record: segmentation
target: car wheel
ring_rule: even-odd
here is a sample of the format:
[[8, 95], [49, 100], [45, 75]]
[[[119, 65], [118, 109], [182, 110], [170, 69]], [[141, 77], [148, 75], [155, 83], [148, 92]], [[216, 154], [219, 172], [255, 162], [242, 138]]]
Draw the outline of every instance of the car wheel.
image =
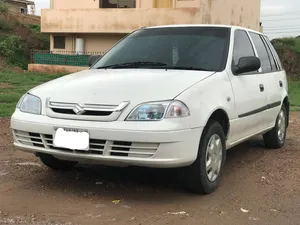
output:
[[276, 120], [275, 127], [271, 130], [265, 134], [263, 136], [264, 143], [267, 148], [274, 149], [282, 148], [284, 146], [286, 138], [287, 124], [287, 112], [285, 106], [283, 105], [278, 115]]
[[56, 158], [51, 155], [45, 154], [39, 154], [39, 157], [43, 164], [52, 169], [57, 170], [69, 170], [76, 166], [78, 162], [68, 161], [60, 160]]
[[199, 146], [198, 155], [196, 161], [190, 166], [186, 169], [185, 178], [188, 189], [193, 192], [203, 194], [207, 194], [211, 193], [215, 191], [219, 185], [226, 157], [226, 153], [225, 136], [222, 126], [216, 121], [209, 121], [208, 125], [205, 128], [202, 135]]

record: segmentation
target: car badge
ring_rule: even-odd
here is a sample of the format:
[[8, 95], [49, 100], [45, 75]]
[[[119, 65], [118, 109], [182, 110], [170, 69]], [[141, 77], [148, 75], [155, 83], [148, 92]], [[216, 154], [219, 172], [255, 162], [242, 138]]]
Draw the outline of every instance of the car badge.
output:
[[78, 104], [73, 108], [73, 110], [77, 115], [81, 115], [86, 111], [82, 108], [84, 107]]

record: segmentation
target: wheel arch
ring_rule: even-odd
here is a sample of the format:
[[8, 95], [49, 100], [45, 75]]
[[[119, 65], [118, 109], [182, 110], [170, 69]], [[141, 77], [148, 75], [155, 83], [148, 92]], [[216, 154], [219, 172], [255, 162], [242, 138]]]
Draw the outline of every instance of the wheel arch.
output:
[[215, 110], [214, 110], [209, 117], [206, 123], [206, 125], [212, 120], [216, 121], [220, 123], [224, 131], [224, 133], [227, 141], [230, 129], [230, 125], [229, 118], [227, 112], [223, 109], [219, 108]]
[[288, 96], [286, 96], [283, 100], [282, 105], [284, 105], [286, 109], [287, 115], [286, 114], [287, 118], [286, 124], [287, 128], [289, 124], [289, 119], [290, 105]]

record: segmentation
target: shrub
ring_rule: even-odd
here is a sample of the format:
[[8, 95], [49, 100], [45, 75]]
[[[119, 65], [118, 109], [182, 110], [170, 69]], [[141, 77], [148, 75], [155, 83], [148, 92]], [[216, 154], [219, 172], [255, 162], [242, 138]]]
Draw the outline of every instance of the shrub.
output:
[[43, 50], [49, 50], [50, 48], [50, 35], [44, 34], [40, 34], [38, 37], [41, 43], [41, 45], [40, 49]]
[[281, 43], [292, 47], [295, 46], [296, 41], [295, 38], [283, 38], [278, 40], [280, 43], [281, 41]]
[[40, 25], [34, 24], [30, 24], [26, 26], [34, 33], [40, 33], [41, 32], [41, 28]]
[[2, 36], [0, 39], [0, 55], [6, 59], [8, 63], [12, 64], [13, 65], [18, 66], [24, 69], [26, 69], [28, 60], [27, 60], [25, 55], [24, 52], [24, 47], [23, 43], [19, 37], [15, 35], [5, 35], [7, 36]]
[[0, 30], [5, 31], [10, 31], [12, 29], [12, 25], [7, 21], [4, 19], [0, 18]]
[[299, 63], [300, 59], [300, 40], [297, 39], [299, 38], [280, 38], [272, 40], [272, 43], [277, 52], [279, 56], [288, 75], [295, 74], [300, 74], [300, 67]]
[[0, 13], [4, 13], [8, 12], [9, 9], [8, 5], [1, 0], [0, 1]]

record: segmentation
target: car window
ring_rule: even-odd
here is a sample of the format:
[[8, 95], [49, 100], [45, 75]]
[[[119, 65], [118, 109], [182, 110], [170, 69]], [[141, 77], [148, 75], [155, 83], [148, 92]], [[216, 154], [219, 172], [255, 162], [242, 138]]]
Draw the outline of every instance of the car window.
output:
[[249, 32], [255, 47], [257, 51], [258, 56], [261, 62], [261, 68], [263, 73], [273, 72], [272, 71], [272, 69], [270, 59], [265, 45], [259, 34], [253, 33], [254, 32]]
[[255, 52], [254, 51], [250, 40], [249, 37], [245, 31], [241, 30], [236, 30], [235, 33], [234, 41], [233, 56], [233, 64], [236, 65], [237, 65], [240, 58], [242, 57], [255, 56]]
[[144, 68], [166, 68], [170, 69], [183, 68], [195, 68], [200, 70], [219, 71], [224, 70], [226, 66], [230, 37], [230, 28], [210, 27], [175, 27], [173, 28], [152, 28], [142, 29], [132, 33], [117, 44], [96, 63], [92, 68], [97, 68], [106, 67], [110, 65], [121, 64], [135, 62], [157, 62], [165, 64], [165, 66], [145, 65], [141, 66]]
[[274, 56], [271, 51], [269, 46], [268, 45], [266, 41], [262, 35], [260, 35], [260, 36], [264, 43], [268, 53], [271, 65], [271, 66], [272, 71], [277, 71], [279, 70], [278, 66], [279, 67], [276, 62], [276, 58], [275, 60]]
[[268, 45], [270, 49], [273, 54], [278, 65], [280, 70], [284, 69], [283, 68], [281, 61], [275, 49], [269, 39], [265, 36], [264, 38]]

